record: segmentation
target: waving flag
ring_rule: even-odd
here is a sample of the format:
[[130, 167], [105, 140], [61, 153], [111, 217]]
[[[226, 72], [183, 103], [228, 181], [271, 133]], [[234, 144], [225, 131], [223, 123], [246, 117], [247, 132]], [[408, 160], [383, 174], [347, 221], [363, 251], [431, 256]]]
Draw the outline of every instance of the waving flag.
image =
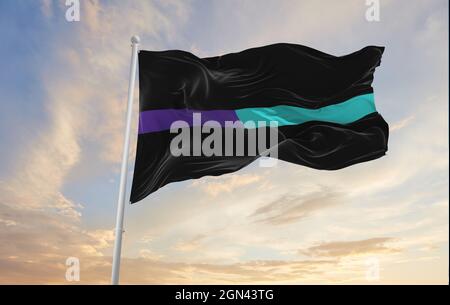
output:
[[[263, 151], [278, 159], [316, 169], [335, 170], [383, 156], [387, 152], [388, 126], [375, 107], [372, 84], [375, 68], [379, 66], [384, 47], [369, 46], [349, 55], [337, 57], [304, 46], [284, 43], [249, 49], [242, 52], [207, 58], [199, 58], [190, 53], [178, 50], [155, 52], [142, 50], [139, 55], [140, 107], [139, 128], [134, 175], [130, 202], [137, 202], [168, 183], [211, 175], [215, 176], [239, 170], [260, 157]], [[237, 141], [228, 141], [227, 135], [231, 135], [231, 139]], [[267, 131], [259, 137], [260, 130]], [[259, 131], [256, 138], [253, 131]]]

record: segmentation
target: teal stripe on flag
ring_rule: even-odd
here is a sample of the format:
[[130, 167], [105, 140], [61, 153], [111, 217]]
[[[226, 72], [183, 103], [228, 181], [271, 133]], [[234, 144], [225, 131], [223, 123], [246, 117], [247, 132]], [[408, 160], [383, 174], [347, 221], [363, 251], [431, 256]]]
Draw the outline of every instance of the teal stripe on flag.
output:
[[310, 109], [292, 106], [287, 106], [283, 105], [265, 108], [247, 108], [236, 110], [236, 114], [241, 122], [254, 121], [254, 122], [265, 121], [268, 127], [270, 121], [278, 121], [278, 126], [295, 125], [305, 123], [311, 121], [319, 121], [343, 124], [351, 123], [367, 115], [376, 111], [373, 94], [363, 94], [365, 95], [356, 96], [344, 102], [327, 106], [317, 109]]

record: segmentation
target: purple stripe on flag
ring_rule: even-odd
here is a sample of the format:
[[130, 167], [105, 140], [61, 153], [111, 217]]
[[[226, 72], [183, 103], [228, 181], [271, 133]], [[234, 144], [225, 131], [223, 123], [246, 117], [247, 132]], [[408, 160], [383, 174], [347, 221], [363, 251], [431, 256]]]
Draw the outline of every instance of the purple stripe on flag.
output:
[[[217, 121], [221, 126], [225, 126], [225, 121], [229, 121], [234, 122], [239, 120], [236, 114], [235, 110], [200, 110], [178, 109], [161, 109], [159, 110], [150, 110], [141, 112], [139, 120], [139, 134], [141, 134], [166, 130], [170, 130], [171, 124], [176, 121], [184, 121], [191, 127], [196, 125], [201, 125], [208, 121]], [[194, 122], [193, 117], [194, 113], [201, 113], [201, 120], [200, 124], [198, 122]]]

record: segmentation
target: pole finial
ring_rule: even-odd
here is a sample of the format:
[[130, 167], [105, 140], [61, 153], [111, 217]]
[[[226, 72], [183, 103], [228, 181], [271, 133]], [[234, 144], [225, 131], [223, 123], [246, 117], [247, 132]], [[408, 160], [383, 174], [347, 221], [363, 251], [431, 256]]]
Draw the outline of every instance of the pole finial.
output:
[[135, 35], [133, 36], [132, 36], [131, 40], [132, 44], [138, 44], [140, 43], [140, 39], [139, 36]]

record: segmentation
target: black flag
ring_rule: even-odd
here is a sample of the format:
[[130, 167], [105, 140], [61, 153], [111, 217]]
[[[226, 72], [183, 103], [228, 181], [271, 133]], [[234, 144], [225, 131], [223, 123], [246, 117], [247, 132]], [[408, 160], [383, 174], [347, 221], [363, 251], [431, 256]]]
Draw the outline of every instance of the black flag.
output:
[[375, 107], [372, 83], [375, 69], [380, 63], [384, 47], [369, 46], [349, 55], [337, 57], [304, 46], [281, 43], [216, 57], [199, 58], [190, 53], [176, 50], [159, 52], [141, 51], [139, 55], [140, 103], [139, 129], [134, 175], [130, 202], [137, 202], [168, 183], [211, 175], [215, 176], [236, 171], [252, 162], [264, 153], [277, 159], [322, 170], [334, 170], [381, 157], [387, 152], [388, 126]]

